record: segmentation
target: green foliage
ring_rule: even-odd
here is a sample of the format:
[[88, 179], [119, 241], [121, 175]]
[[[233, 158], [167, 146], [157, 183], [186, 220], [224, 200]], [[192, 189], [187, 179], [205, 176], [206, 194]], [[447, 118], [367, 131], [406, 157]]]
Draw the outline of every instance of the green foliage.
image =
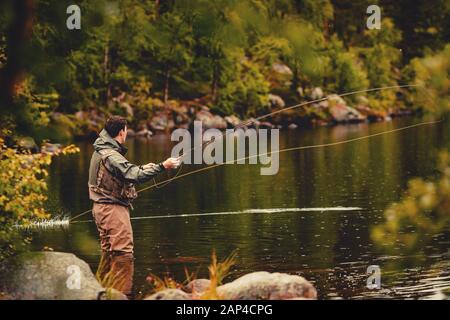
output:
[[442, 152], [440, 156], [440, 162], [439, 167], [440, 177], [435, 180], [426, 181], [419, 178], [411, 180], [405, 195], [399, 203], [392, 204], [385, 212], [385, 222], [372, 230], [372, 237], [376, 243], [386, 246], [391, 247], [399, 243], [404, 245], [407, 249], [416, 250], [420, 240], [441, 232], [447, 230], [450, 219], [450, 154], [447, 152]]
[[366, 73], [362, 65], [362, 63], [353, 52], [345, 50], [342, 42], [333, 35], [328, 45], [327, 50], [329, 57], [329, 64], [327, 70], [327, 82], [331, 91], [341, 93], [365, 89], [367, 88], [369, 84]]
[[395, 27], [391, 19], [386, 18], [381, 21], [383, 27], [379, 30], [365, 30], [365, 42], [367, 46], [359, 49], [359, 52], [364, 59], [369, 81], [371, 87], [379, 87], [391, 85], [396, 85], [396, 80], [395, 78], [396, 74], [394, 68], [400, 61], [401, 55], [399, 50], [396, 46], [401, 39], [401, 34]]
[[217, 105], [213, 106], [213, 110], [217, 111], [222, 114], [231, 114], [236, 113], [243, 117], [254, 116], [268, 105], [269, 82], [267, 82], [258, 65], [244, 56], [240, 50], [236, 50], [230, 54], [231, 58], [228, 65], [224, 69], [221, 74], [221, 83], [222, 87], [219, 93]]
[[[338, 93], [397, 84], [401, 80], [400, 71], [404, 56], [398, 46], [410, 52], [413, 44], [404, 42], [413, 34], [420, 42], [423, 49], [420, 54], [426, 53], [425, 48], [437, 49], [442, 47], [448, 38], [447, 19], [449, 7], [441, 0], [434, 6], [419, 0], [420, 6], [429, 17], [419, 22], [420, 30], [412, 29], [411, 18], [402, 13], [406, 6], [393, 1], [378, 1], [282, 0], [226, 0], [158, 1], [147, 0], [79, 1], [83, 16], [82, 30], [70, 31], [65, 27], [67, 0], [37, 0], [31, 39], [24, 46], [23, 64], [27, 76], [24, 84], [27, 98], [16, 102], [19, 108], [9, 108], [18, 129], [26, 129], [52, 122], [51, 114], [56, 112], [69, 114], [95, 109], [99, 115], [117, 112], [130, 116], [121, 105], [126, 102], [133, 112], [133, 125], [139, 125], [153, 114], [153, 105], [161, 99], [168, 108], [170, 99], [177, 100], [200, 98], [221, 114], [237, 113], [242, 116], [254, 115], [267, 109], [267, 93], [275, 92], [288, 101], [297, 102], [300, 92], [306, 92], [313, 87], [321, 87], [325, 93]], [[368, 30], [364, 24], [364, 13], [368, 5], [380, 3], [384, 11], [381, 30]], [[0, 30], [4, 30], [0, 39], [0, 69], [7, 62], [6, 33], [12, 17], [6, 5], [0, 15]], [[396, 103], [396, 91], [369, 94], [369, 106], [375, 109], [386, 110]], [[287, 65], [291, 72], [281, 76], [272, 69], [275, 63]], [[409, 73], [423, 73], [417, 63], [412, 61]], [[148, 90], [135, 90], [138, 83], [149, 83]], [[421, 39], [418, 34], [434, 35], [432, 40]], [[84, 124], [76, 124], [77, 129], [90, 127]], [[416, 9], [406, 5], [408, 10], [418, 13]]]
[[334, 13], [334, 8], [330, 0], [304, 0], [300, 1], [296, 1], [297, 7], [301, 17], [305, 20], [311, 21], [317, 28], [322, 29], [327, 29], [327, 23], [333, 19]]
[[435, 54], [422, 58], [414, 58], [406, 68], [405, 73], [412, 79], [414, 83], [420, 85], [421, 87], [415, 90], [411, 98], [417, 106], [422, 108], [426, 111], [431, 113], [440, 115], [450, 112], [450, 102], [449, 98], [450, 92], [450, 80], [449, 76], [450, 72], [450, 43], [443, 50]]
[[[20, 151], [14, 148], [10, 148], [4, 145], [4, 140], [0, 137], [0, 166], [2, 169], [0, 175], [0, 260], [5, 258], [24, 246], [30, 240], [27, 238], [20, 238], [17, 233], [17, 225], [26, 225], [35, 219], [41, 219], [48, 218], [49, 214], [43, 209], [43, 205], [47, 198], [46, 194], [47, 186], [45, 180], [47, 173], [46, 168], [50, 165], [52, 154], [44, 153], [32, 154], [26, 151]], [[67, 154], [78, 152], [77, 148], [73, 146], [65, 147], [60, 153]]]

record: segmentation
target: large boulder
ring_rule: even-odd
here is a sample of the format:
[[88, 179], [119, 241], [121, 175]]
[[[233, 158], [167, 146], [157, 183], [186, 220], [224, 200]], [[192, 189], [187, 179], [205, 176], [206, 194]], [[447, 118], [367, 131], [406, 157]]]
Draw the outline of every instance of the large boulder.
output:
[[366, 117], [357, 110], [353, 108], [348, 106], [343, 98], [337, 95], [329, 95], [328, 98], [329, 108], [329, 112], [333, 120], [337, 122], [361, 122], [366, 120]]
[[211, 281], [208, 279], [195, 279], [191, 281], [186, 285], [185, 290], [189, 293], [191, 293], [193, 297], [199, 297], [209, 289], [211, 285]]
[[330, 108], [330, 113], [334, 121], [339, 122], [361, 122], [366, 120], [366, 117], [361, 114], [360, 112], [353, 108], [345, 105], [339, 104], [336, 105]]
[[[258, 272], [254, 272], [245, 275], [229, 283], [220, 286], [216, 288], [216, 292], [219, 298], [225, 300], [273, 300], [296, 299], [317, 299], [317, 293], [313, 285], [301, 276], [280, 273]], [[211, 282], [207, 279], [195, 279], [188, 284], [184, 289], [185, 291], [178, 289], [166, 289], [155, 293], [145, 298], [145, 300], [184, 300], [201, 299], [203, 294], [207, 292], [210, 288]]]
[[226, 300], [280, 300], [296, 298], [316, 299], [317, 293], [313, 285], [304, 278], [300, 276], [281, 273], [271, 273], [262, 271], [247, 274], [231, 282], [218, 287], [217, 292], [219, 296]]
[[109, 291], [102, 287], [96, 279], [88, 264], [71, 253], [55, 252], [31, 252], [33, 253], [22, 254], [6, 262], [1, 266], [0, 287], [0, 292], [4, 292], [10, 299], [39, 300], [92, 300], [109, 298], [118, 299], [123, 299], [125, 296], [113, 290]]
[[227, 123], [225, 119], [218, 115], [214, 115], [210, 112], [206, 110], [200, 110], [196, 115], [196, 120], [202, 122], [204, 128], [207, 129], [211, 128], [222, 129], [226, 129], [227, 127]]

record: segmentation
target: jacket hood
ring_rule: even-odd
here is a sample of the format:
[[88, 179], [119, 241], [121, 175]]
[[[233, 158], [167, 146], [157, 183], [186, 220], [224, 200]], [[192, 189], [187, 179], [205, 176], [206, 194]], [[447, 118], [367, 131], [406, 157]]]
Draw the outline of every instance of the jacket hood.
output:
[[98, 151], [108, 149], [112, 149], [116, 151], [117, 151], [123, 155], [127, 152], [127, 148], [122, 145], [110, 136], [104, 128], [100, 133], [98, 138], [95, 141], [93, 145], [94, 146], [94, 150], [98, 152]]

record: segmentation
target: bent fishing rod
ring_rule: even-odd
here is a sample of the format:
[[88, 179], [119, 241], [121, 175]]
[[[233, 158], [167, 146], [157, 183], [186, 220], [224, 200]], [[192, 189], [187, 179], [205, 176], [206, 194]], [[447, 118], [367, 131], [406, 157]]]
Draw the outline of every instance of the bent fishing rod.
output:
[[[246, 120], [242, 121], [232, 128], [232, 131], [224, 132], [220, 138], [225, 138], [228, 134], [232, 133], [237, 129], [244, 128], [256, 122], [274, 115], [285, 111], [303, 107], [315, 103], [319, 103], [327, 100], [331, 97], [329, 95], [322, 98], [304, 102], [274, 111], [256, 118]], [[342, 97], [363, 93], [386, 90], [391, 89], [396, 89], [416, 87], [420, 87], [424, 89], [427, 94], [428, 94], [427, 90], [421, 85], [417, 84], [407, 84], [403, 85], [398, 85], [379, 87], [354, 91], [340, 94], [335, 96]], [[183, 165], [183, 160], [177, 170], [176, 174], [171, 178], [169, 178], [164, 181], [157, 183], [155, 178], [153, 178], [153, 187], [159, 189], [164, 187], [168, 185], [176, 177], [181, 173]], [[181, 154], [177, 159], [182, 159], [190, 154], [199, 148], [203, 148], [208, 145], [214, 142], [216, 140], [204, 141], [200, 146], [195, 146], [188, 150], [188, 152]]]
[[[438, 120], [436, 121], [430, 121], [407, 126], [377, 133], [350, 139], [328, 143], [315, 145], [301, 146], [272, 151], [262, 155], [268, 155], [274, 153], [280, 153], [298, 150], [302, 150], [329, 147], [349, 143], [382, 135], [401, 131], [421, 126], [437, 124], [443, 120]], [[240, 160], [247, 160], [261, 155], [258, 154], [235, 160], [211, 165], [182, 174], [180, 175], [183, 163], [179, 166], [177, 173], [172, 177], [159, 182], [153, 179], [154, 183], [137, 191], [139, 193], [146, 191], [153, 188], [162, 188], [171, 182], [178, 179], [194, 174], [208, 170], [227, 164], [231, 164]], [[322, 98], [301, 103], [274, 111], [256, 118], [243, 121], [236, 125], [233, 130], [245, 127], [252, 123], [279, 113], [289, 110], [306, 106], [310, 104], [321, 102], [329, 99], [331, 97], [327, 96]], [[416, 84], [407, 84], [405, 85], [400, 85], [380, 87], [349, 92], [335, 95], [338, 97], [343, 97], [363, 93], [393, 89], [419, 87], [425, 89], [422, 85]], [[213, 141], [205, 141], [202, 145], [193, 147], [187, 152], [182, 154], [177, 158], [183, 158], [191, 153], [199, 147], [202, 148]], [[93, 210], [89, 209], [69, 219], [69, 223], [80, 217], [84, 216]], [[222, 133], [222, 138], [231, 133], [229, 132]]]

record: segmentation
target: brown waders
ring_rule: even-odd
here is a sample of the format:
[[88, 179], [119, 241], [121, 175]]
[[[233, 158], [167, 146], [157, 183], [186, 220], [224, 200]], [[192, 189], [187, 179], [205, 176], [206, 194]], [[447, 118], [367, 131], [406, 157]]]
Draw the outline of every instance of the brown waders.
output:
[[97, 276], [103, 286], [117, 289], [129, 297], [132, 295], [133, 276], [134, 272], [133, 243], [133, 233], [131, 225], [128, 207], [116, 204], [106, 204], [94, 203], [93, 210], [93, 214], [100, 237], [102, 252], [102, 257], [97, 272]]
[[116, 204], [108, 204], [94, 203], [93, 208], [93, 214], [100, 237], [102, 251], [109, 252], [133, 253], [133, 234], [128, 207]]

